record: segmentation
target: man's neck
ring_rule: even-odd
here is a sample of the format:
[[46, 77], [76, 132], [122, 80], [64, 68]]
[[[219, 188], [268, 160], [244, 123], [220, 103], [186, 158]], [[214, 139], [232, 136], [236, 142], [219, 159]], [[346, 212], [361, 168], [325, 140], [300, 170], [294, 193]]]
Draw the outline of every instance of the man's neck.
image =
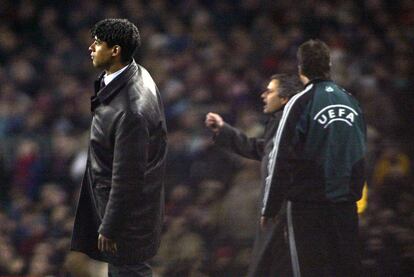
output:
[[299, 75], [301, 82], [305, 85], [307, 85], [309, 82], [310, 81], [309, 78], [308, 79], [305, 75], [301, 74]]
[[108, 75], [109, 75], [116, 72], [126, 66], [127, 64], [120, 63], [116, 63], [112, 65], [111, 65], [108, 70], [107, 68], [105, 71], [107, 76]]

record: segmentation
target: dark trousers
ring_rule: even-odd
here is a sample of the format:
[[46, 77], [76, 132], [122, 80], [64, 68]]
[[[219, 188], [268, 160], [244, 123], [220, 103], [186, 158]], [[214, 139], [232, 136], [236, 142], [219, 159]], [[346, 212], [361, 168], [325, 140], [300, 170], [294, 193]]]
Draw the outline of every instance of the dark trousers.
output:
[[110, 264], [108, 264], [108, 277], [152, 277], [152, 270], [150, 266], [146, 263], [139, 263], [141, 264], [133, 265], [125, 265], [117, 266]]
[[293, 276], [300, 276], [304, 277], [313, 276], [324, 277], [333, 276], [337, 277], [344, 276], [360, 276], [360, 261], [358, 237], [358, 217], [355, 203], [322, 204], [289, 202], [287, 214], [289, 243], [293, 273]]
[[287, 234], [286, 203], [278, 214], [275, 221], [269, 226], [263, 230], [258, 225], [258, 229], [255, 242], [247, 277], [267, 277], [280, 276], [287, 277], [292, 276], [292, 269], [290, 260], [289, 249], [287, 238]]

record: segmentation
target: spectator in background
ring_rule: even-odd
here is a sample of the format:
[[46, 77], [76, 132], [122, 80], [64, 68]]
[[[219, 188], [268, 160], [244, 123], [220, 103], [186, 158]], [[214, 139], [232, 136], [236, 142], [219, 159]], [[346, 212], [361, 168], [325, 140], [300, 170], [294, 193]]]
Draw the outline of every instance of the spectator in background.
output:
[[[264, 188], [266, 182], [265, 178], [269, 164], [269, 155], [273, 145], [274, 137], [280, 121], [284, 107], [291, 97], [301, 90], [303, 86], [299, 79], [296, 75], [284, 74], [276, 74], [271, 77], [266, 89], [261, 95], [264, 105], [263, 112], [269, 115], [269, 119], [263, 137], [259, 138], [253, 138], [249, 137], [239, 130], [224, 122], [223, 118], [218, 114], [209, 112], [206, 116], [205, 123], [208, 128], [214, 132], [214, 140], [215, 144], [225, 149], [247, 158], [261, 161], [262, 188]], [[272, 256], [267, 253], [270, 249], [268, 248], [270, 241], [271, 236], [273, 239], [280, 240], [280, 247], [284, 247], [283, 236], [276, 235], [272, 236], [272, 228], [267, 228], [263, 225], [261, 231], [259, 227], [256, 235], [255, 246], [249, 274], [253, 276], [262, 275], [278, 275], [283, 274], [284, 264], [279, 260], [268, 260], [265, 262], [261, 261]], [[261, 191], [263, 196], [264, 190]]]
[[158, 258], [160, 259], [159, 264], [160, 272], [157, 272], [163, 276], [202, 276], [199, 270], [200, 270], [205, 252], [204, 242], [201, 236], [188, 228], [187, 220], [183, 216], [179, 216], [172, 219], [169, 225], [168, 231], [163, 236]]
[[39, 152], [39, 146], [35, 141], [27, 139], [21, 142], [18, 147], [17, 152], [17, 158], [15, 164], [16, 165], [13, 171], [12, 181], [13, 185], [13, 191], [26, 194], [32, 199], [37, 198], [40, 185], [42, 183], [44, 165]]
[[92, 109], [93, 115], [90, 139], [90, 148], [74, 225], [71, 249], [82, 252], [97, 260], [108, 262], [108, 275], [113, 277], [118, 276], [152, 276], [151, 267], [145, 262], [155, 255], [159, 246], [164, 210], [164, 172], [166, 149], [166, 127], [161, 99], [155, 83], [145, 68], [135, 63], [133, 56], [140, 43], [140, 38], [137, 26], [125, 19], [106, 19], [96, 23], [91, 32], [94, 41], [90, 48], [93, 66], [104, 71], [95, 83], [95, 95], [92, 99]]

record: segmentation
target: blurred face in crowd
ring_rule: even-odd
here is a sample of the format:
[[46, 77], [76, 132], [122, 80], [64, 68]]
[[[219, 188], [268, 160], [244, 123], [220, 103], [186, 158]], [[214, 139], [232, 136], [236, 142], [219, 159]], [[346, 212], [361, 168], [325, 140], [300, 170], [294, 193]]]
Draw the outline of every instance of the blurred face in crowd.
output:
[[261, 94], [261, 98], [263, 99], [264, 105], [263, 112], [267, 114], [275, 112], [279, 110], [288, 102], [288, 98], [287, 97], [283, 97], [279, 95], [279, 80], [270, 80], [266, 90]]
[[94, 68], [105, 69], [109, 69], [114, 62], [117, 55], [120, 50], [119, 49], [120, 47], [116, 45], [112, 47], [109, 47], [107, 43], [98, 39], [96, 36], [93, 42], [89, 47], [90, 52], [91, 50], [91, 57], [93, 64]]

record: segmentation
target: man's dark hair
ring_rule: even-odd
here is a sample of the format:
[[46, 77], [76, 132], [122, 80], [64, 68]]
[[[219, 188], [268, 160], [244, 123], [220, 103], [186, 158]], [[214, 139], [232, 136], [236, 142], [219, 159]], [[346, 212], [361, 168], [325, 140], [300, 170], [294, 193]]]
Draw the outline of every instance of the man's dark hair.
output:
[[282, 97], [290, 98], [297, 93], [303, 89], [303, 85], [299, 78], [296, 74], [286, 74], [282, 73], [284, 74], [278, 74], [272, 75], [270, 79], [273, 80], [278, 80], [279, 82], [278, 86], [279, 90], [279, 96]]
[[301, 72], [300, 73], [304, 75], [311, 80], [318, 78], [329, 79], [330, 77], [330, 51], [328, 46], [322, 41], [317, 39], [315, 40], [311, 39], [302, 44], [298, 49], [297, 56]]
[[91, 30], [91, 34], [93, 38], [95, 37], [100, 40], [107, 43], [109, 47], [113, 47], [115, 45], [119, 45], [121, 48], [121, 61], [124, 63], [131, 61], [137, 49], [141, 43], [140, 39], [140, 35], [137, 27], [132, 23], [126, 19], [104, 19], [95, 24], [95, 25]]

